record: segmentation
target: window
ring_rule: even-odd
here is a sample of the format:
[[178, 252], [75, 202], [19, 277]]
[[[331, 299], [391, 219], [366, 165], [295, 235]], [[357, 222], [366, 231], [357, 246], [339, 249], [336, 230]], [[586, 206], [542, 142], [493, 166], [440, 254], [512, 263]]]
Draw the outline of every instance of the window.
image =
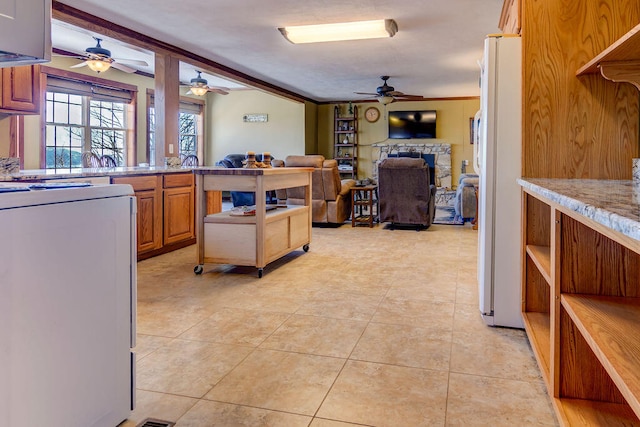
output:
[[[46, 123], [44, 159], [44, 169], [69, 169], [82, 167], [82, 154], [90, 151], [100, 157], [109, 154], [119, 167], [132, 163], [128, 158], [135, 149], [132, 142], [128, 144], [129, 135], [136, 126], [131, 118], [136, 91], [129, 89], [116, 88], [96, 83], [96, 78], [86, 77], [94, 81], [86, 81], [52, 75], [48, 75], [46, 99]], [[110, 81], [110, 85], [119, 83]]]
[[[195, 155], [201, 158], [203, 151], [202, 143], [203, 139], [203, 111], [204, 105], [202, 101], [182, 97], [180, 101], [180, 107], [178, 127], [178, 156], [183, 157], [190, 155]], [[149, 96], [148, 123], [148, 136], [149, 158], [152, 162], [155, 157], [155, 115], [154, 100], [153, 96]]]

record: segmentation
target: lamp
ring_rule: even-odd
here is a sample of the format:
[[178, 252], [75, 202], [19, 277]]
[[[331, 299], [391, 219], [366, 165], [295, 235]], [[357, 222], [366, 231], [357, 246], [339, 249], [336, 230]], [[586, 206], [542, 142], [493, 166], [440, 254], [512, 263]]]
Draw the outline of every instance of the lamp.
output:
[[278, 29], [287, 40], [294, 44], [301, 43], [307, 43], [365, 39], [376, 38], [393, 37], [399, 29], [395, 21], [391, 19], [379, 19], [381, 20], [362, 21], [339, 23], [311, 25], [280, 27]]
[[87, 65], [91, 70], [99, 73], [102, 72], [107, 71], [111, 66], [111, 62], [97, 59], [91, 59], [86, 61]]
[[394, 100], [394, 98], [390, 96], [379, 96], [375, 98], [381, 103], [381, 104], [386, 105], [393, 102]]

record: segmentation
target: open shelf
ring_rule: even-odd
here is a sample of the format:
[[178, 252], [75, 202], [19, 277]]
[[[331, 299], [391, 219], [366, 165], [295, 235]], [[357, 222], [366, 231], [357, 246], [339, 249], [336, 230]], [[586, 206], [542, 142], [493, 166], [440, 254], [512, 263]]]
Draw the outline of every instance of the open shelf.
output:
[[633, 84], [640, 90], [640, 24], [639, 24], [602, 52], [578, 70], [576, 74], [578, 76], [600, 72], [607, 79], [617, 82], [628, 82]]
[[551, 269], [550, 256], [550, 247], [546, 246], [532, 245], [527, 245], [526, 249], [527, 253], [535, 264], [546, 281], [549, 285], [551, 282], [551, 278], [550, 273]]
[[635, 414], [640, 415], [640, 341], [637, 334], [640, 329], [640, 298], [595, 296], [590, 295], [562, 294], [561, 303], [580, 332]]
[[640, 422], [628, 405], [579, 399], [566, 399], [553, 399], [553, 403], [563, 417], [566, 425], [574, 426], [627, 426], [640, 425]]
[[[218, 223], [249, 224], [256, 224], [256, 215], [237, 216], [231, 215], [231, 211], [224, 211], [222, 212], [208, 215], [204, 217], [204, 223]], [[275, 209], [267, 211], [265, 217], [265, 223], [269, 223], [294, 214], [299, 211], [308, 209], [308, 206], [298, 205], [285, 205], [287, 207], [279, 206]]]
[[526, 312], [523, 315], [524, 325], [532, 347], [535, 356], [541, 371], [544, 380], [548, 388], [550, 387], [550, 359], [551, 355], [550, 344], [550, 313]]

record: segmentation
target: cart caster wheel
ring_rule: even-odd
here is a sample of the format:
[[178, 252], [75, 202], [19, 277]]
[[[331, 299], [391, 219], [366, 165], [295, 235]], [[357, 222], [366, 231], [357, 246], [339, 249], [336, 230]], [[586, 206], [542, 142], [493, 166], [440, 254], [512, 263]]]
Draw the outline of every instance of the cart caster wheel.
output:
[[308, 252], [309, 250], [309, 246], [308, 244], [304, 244], [302, 248], [304, 252]]
[[263, 270], [264, 269], [260, 268], [258, 270], [258, 278], [262, 278], [263, 274]]
[[203, 267], [202, 265], [198, 265], [194, 267], [194, 273], [197, 275], [199, 275], [203, 273]]

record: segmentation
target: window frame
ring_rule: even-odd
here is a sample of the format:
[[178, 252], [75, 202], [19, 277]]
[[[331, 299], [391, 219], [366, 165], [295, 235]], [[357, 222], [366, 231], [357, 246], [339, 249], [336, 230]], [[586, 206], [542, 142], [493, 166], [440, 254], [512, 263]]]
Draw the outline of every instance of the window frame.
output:
[[[205, 132], [204, 125], [206, 103], [203, 99], [198, 99], [186, 96], [180, 96], [180, 106], [178, 110], [178, 114], [183, 113], [194, 113], [196, 116], [196, 145], [196, 154], [201, 164], [203, 164], [204, 154], [204, 136]], [[152, 164], [151, 151], [151, 136], [152, 132], [150, 116], [150, 108], [155, 108], [154, 93], [154, 89], [147, 89], [146, 94], [146, 119], [147, 129], [146, 136], [147, 140], [146, 147], [146, 154], [150, 164]], [[180, 154], [180, 141], [178, 136], [178, 157]], [[184, 108], [189, 104], [191, 107]]]
[[[40, 166], [42, 169], [46, 169], [46, 149], [47, 145], [46, 134], [47, 119], [46, 108], [46, 95], [48, 91], [47, 80], [49, 76], [76, 82], [110, 90], [128, 91], [130, 95], [130, 102], [123, 101], [125, 108], [125, 121], [126, 125], [125, 134], [125, 164], [122, 166], [135, 166], [137, 162], [137, 98], [138, 90], [137, 86], [115, 81], [45, 66], [41, 66], [41, 103], [43, 110], [40, 115], [41, 127]], [[92, 99], [90, 96], [87, 102], [87, 110]], [[90, 131], [91, 127], [88, 122], [85, 127]], [[106, 100], [97, 98], [93, 100], [104, 101]]]

